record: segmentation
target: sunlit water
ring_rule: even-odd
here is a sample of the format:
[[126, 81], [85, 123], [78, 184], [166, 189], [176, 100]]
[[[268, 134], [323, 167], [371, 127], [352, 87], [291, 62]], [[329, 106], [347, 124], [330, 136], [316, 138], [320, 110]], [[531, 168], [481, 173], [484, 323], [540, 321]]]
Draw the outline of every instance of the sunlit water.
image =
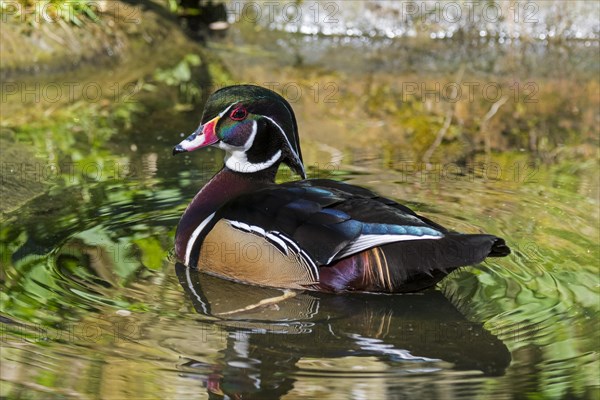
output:
[[268, 28], [295, 33], [344, 36], [349, 37], [413, 37], [423, 33], [434, 39], [451, 38], [463, 31], [470, 31], [481, 37], [496, 37], [503, 43], [524, 39], [538, 39], [542, 40], [558, 38], [597, 40], [600, 35], [598, 21], [588, 17], [599, 13], [600, 7], [596, 2], [572, 1], [568, 5], [559, 0], [547, 0], [543, 2], [469, 2], [424, 0], [416, 2], [393, 0], [308, 1], [283, 3], [263, 1], [234, 0], [227, 2], [228, 20], [232, 22], [249, 21]]
[[66, 147], [89, 155], [78, 162], [57, 151], [59, 161], [74, 161], [74, 170], [63, 170], [49, 191], [6, 216], [2, 229], [2, 360], [0, 396], [15, 398], [278, 398], [483, 398], [570, 397], [593, 398], [598, 395], [598, 181], [593, 169], [583, 164], [559, 170], [531, 163], [526, 157], [481, 158], [464, 165], [435, 165], [427, 172], [419, 171], [399, 153], [392, 156], [358, 146], [322, 144], [305, 112], [298, 111], [304, 154], [312, 176], [329, 177], [364, 186], [401, 202], [452, 229], [467, 232], [489, 232], [504, 237], [514, 253], [453, 273], [436, 290], [414, 295], [362, 295], [334, 296], [308, 292], [292, 293], [237, 284], [197, 274], [177, 265], [170, 255], [177, 221], [194, 194], [219, 168], [223, 157], [216, 149], [173, 158], [170, 153], [182, 130], [193, 128], [198, 116], [167, 110], [142, 117], [123, 134], [89, 152], [77, 139]]

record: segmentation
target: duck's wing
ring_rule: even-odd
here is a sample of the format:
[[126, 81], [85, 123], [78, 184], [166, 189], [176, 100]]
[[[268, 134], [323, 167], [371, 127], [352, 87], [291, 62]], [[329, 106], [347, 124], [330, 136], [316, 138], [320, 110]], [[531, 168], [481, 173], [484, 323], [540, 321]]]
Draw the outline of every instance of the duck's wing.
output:
[[[241, 196], [227, 203], [216, 212], [211, 222], [229, 238], [238, 237], [240, 242], [252, 243], [251, 235], [257, 237], [255, 243], [275, 249], [284, 256], [262, 266], [269, 269], [260, 280], [256, 277], [256, 263], [229, 267], [226, 262], [221, 268], [231, 268], [227, 273], [218, 272], [233, 279], [251, 280], [260, 284], [274, 284], [286, 287], [307, 287], [320, 290], [342, 291], [349, 290], [384, 292], [404, 292], [417, 291], [433, 285], [453, 270], [461, 266], [478, 263], [488, 256], [503, 256], [511, 253], [503, 240], [494, 236], [481, 234], [471, 235], [453, 232], [415, 213], [407, 207], [380, 196], [366, 189], [330, 180], [305, 180], [278, 185], [273, 185]], [[193, 254], [197, 254], [201, 243], [197, 240]]]
[[287, 247], [295, 245], [305, 252], [317, 266], [322, 266], [371, 248], [394, 242], [422, 240], [439, 240], [449, 231], [429, 220], [418, 215], [408, 208], [376, 194], [366, 189], [330, 180], [305, 180], [270, 187], [240, 196], [221, 207], [215, 216], [215, 220], [224, 219], [236, 228], [264, 236], [276, 246], [285, 251]]

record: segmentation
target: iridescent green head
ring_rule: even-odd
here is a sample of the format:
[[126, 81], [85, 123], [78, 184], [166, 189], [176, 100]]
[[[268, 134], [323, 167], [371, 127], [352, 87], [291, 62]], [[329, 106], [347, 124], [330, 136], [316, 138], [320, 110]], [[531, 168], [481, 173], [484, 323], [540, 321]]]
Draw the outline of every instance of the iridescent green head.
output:
[[253, 173], [283, 162], [302, 177], [306, 177], [302, 159], [295, 116], [289, 103], [280, 95], [263, 87], [251, 85], [235, 85], [218, 90], [209, 97], [198, 129], [174, 148], [173, 154], [194, 150], [211, 145], [227, 151], [225, 163], [227, 167], [235, 171], [245, 173]]

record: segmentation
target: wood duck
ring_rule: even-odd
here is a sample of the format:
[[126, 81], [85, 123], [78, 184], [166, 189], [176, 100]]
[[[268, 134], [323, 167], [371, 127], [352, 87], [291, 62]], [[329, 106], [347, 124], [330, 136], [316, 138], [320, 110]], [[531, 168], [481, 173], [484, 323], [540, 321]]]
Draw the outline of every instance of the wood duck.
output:
[[[250, 85], [235, 85], [218, 90], [209, 97], [198, 129], [173, 149], [173, 155], [211, 146], [226, 150], [225, 165], [196, 195], [185, 211], [178, 225], [175, 240], [175, 256], [186, 266], [223, 278], [258, 285], [329, 292], [381, 292], [386, 293], [415, 292], [432, 286], [452, 271], [462, 266], [478, 263], [489, 257], [507, 256], [511, 251], [502, 239], [489, 234], [463, 234], [451, 231], [404, 206], [364, 188], [326, 179], [306, 179], [299, 142], [297, 123], [291, 106], [283, 97], [263, 87]], [[278, 185], [274, 181], [280, 163], [286, 164], [303, 179]]]

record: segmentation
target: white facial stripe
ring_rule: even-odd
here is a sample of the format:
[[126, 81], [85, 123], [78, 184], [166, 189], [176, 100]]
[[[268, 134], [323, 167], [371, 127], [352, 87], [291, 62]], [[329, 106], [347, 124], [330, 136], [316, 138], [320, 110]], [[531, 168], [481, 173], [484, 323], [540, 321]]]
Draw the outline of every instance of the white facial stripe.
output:
[[224, 110], [219, 114], [219, 118], [221, 118], [234, 106], [239, 103], [239, 101], [231, 104]]
[[189, 239], [186, 247], [185, 264], [188, 267], [190, 267], [189, 263], [192, 249], [196, 240], [202, 231], [210, 221], [214, 217], [215, 213], [213, 213], [201, 222], [202, 223], [196, 228], [192, 234]]
[[258, 125], [256, 121], [251, 121], [253, 122], [252, 131], [249, 137], [246, 141], [243, 146], [235, 146], [225, 143], [221, 141], [218, 143], [218, 147], [226, 151], [231, 154], [236, 153], [244, 153], [251, 148], [255, 139], [257, 133]]
[[249, 137], [242, 148], [245, 151], [249, 150], [252, 146], [256, 137], [258, 129], [258, 125], [257, 121], [251, 121], [253, 122], [251, 135]]
[[292, 153], [295, 157], [299, 165], [301, 165], [302, 171], [305, 175], [305, 172], [304, 167], [301, 161], [299, 156], [291, 145], [282, 127], [276, 122], [271, 118], [266, 116], [262, 116], [266, 119], [270, 121], [278, 128], [281, 133], [282, 137], [284, 138], [287, 143], [288, 147]]

